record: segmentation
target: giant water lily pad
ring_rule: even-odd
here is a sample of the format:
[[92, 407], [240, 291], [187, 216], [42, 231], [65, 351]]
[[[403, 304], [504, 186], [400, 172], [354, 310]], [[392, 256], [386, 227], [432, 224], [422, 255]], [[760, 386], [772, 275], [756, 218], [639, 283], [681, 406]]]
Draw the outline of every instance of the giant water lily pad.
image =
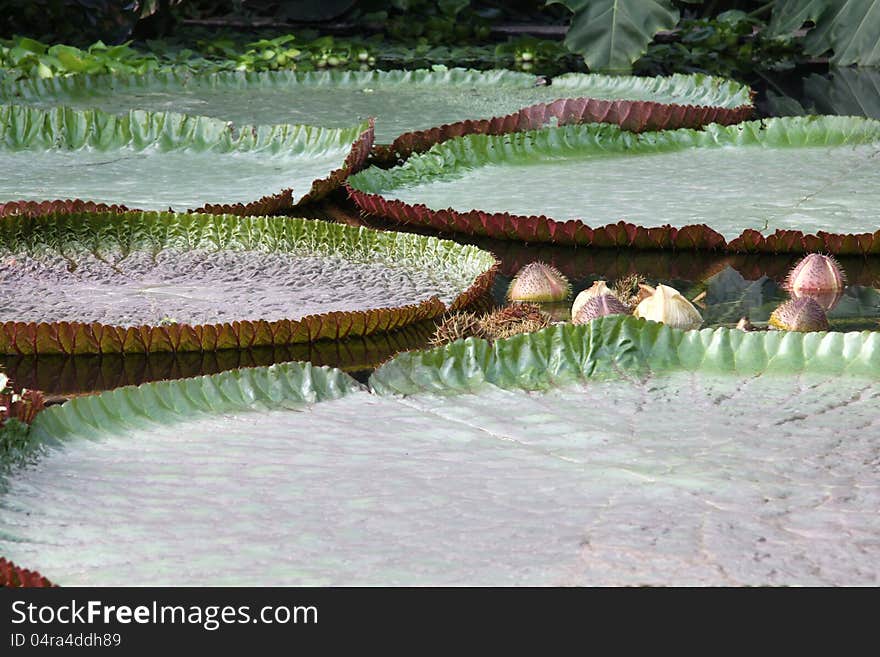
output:
[[877, 211], [880, 198], [880, 121], [851, 117], [792, 117], [726, 126], [711, 125], [701, 131], [681, 130], [633, 134], [608, 125], [568, 126], [503, 136], [472, 135], [444, 143], [390, 171], [373, 167], [349, 179], [350, 194], [362, 209], [397, 221], [474, 234], [536, 242], [653, 248], [725, 248], [735, 251], [829, 251], [837, 253], [880, 253]]
[[699, 75], [678, 75], [656, 78], [569, 74], [555, 78], [550, 86], [542, 85], [536, 76], [509, 71], [479, 71], [454, 69], [438, 71], [307, 72], [221, 73], [197, 76], [187, 71], [154, 73], [143, 76], [79, 76], [26, 80], [0, 87], [0, 94], [10, 102], [69, 105], [81, 108], [97, 107], [109, 112], [124, 113], [133, 108], [206, 115], [242, 123], [271, 124], [283, 122], [345, 127], [369, 117], [377, 117], [376, 142], [391, 146], [380, 150], [379, 155], [407, 155], [454, 136], [478, 132], [501, 133], [540, 127], [548, 122], [609, 121], [636, 130], [676, 127], [697, 127], [711, 122], [734, 123], [747, 119], [752, 111], [750, 89], [733, 81]]
[[9, 474], [0, 503], [0, 555], [37, 569], [60, 584], [876, 584], [880, 578], [876, 479], [880, 341], [878, 333], [748, 334], [724, 329], [684, 332], [634, 318], [604, 318], [581, 327], [559, 327], [490, 344], [472, 339], [436, 350], [403, 354], [373, 374], [371, 395], [338, 372], [295, 363], [125, 389], [76, 400], [41, 413], [31, 430], [36, 462]]
[[381, 232], [304, 219], [168, 213], [104, 213], [5, 218], [0, 244], [0, 353], [18, 354], [195, 351], [272, 346], [371, 334], [439, 316], [449, 308], [463, 307], [485, 292], [494, 278], [495, 258], [478, 249], [428, 237]]
[[0, 106], [0, 214], [16, 213], [21, 201], [44, 201], [69, 198], [146, 210], [205, 210], [250, 214], [277, 212], [320, 197], [337, 188], [349, 173], [360, 168], [372, 145], [372, 123], [368, 121], [354, 127], [330, 129], [298, 125], [240, 126], [214, 119], [179, 114], [132, 111], [119, 117], [96, 110], [51, 109], [46, 110], [17, 106]]

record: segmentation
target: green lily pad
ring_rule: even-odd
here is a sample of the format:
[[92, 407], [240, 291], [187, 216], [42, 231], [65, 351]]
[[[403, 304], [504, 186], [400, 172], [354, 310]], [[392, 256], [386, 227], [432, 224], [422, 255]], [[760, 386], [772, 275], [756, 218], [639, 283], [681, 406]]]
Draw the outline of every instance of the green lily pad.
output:
[[566, 126], [504, 136], [471, 135], [442, 144], [390, 171], [372, 167], [349, 179], [350, 194], [363, 210], [398, 221], [489, 236], [537, 241], [605, 246], [753, 249], [795, 250], [828, 250], [843, 253], [880, 253], [876, 208], [880, 203], [880, 122], [868, 119], [830, 116], [770, 119], [731, 126], [708, 125], [703, 131], [681, 130], [633, 134], [609, 125]]
[[106, 213], [5, 218], [0, 248], [0, 354], [75, 354], [200, 351], [265, 347], [366, 335], [437, 317], [450, 308], [462, 307], [486, 292], [494, 277], [495, 259], [477, 248], [421, 236], [386, 233], [312, 220], [272, 217], [155, 213]]
[[0, 554], [64, 584], [373, 584], [875, 584], [880, 580], [876, 478], [876, 406], [880, 393], [880, 334], [748, 334], [724, 329], [684, 332], [632, 318], [603, 318], [581, 327], [563, 326], [494, 343], [471, 339], [433, 351], [402, 354], [371, 377], [372, 395], [338, 371], [288, 364], [118, 390], [69, 402], [39, 414], [29, 437], [42, 450], [32, 466], [9, 473], [0, 502]]
[[[9, 102], [36, 104], [44, 107], [59, 104], [125, 114], [132, 108], [203, 115], [248, 124], [302, 123], [341, 128], [377, 116], [376, 137], [379, 144], [393, 144], [389, 150], [404, 155], [450, 137], [472, 132], [502, 132], [540, 126], [546, 120], [572, 122], [575, 109], [561, 106], [548, 111], [547, 104], [557, 100], [587, 98], [610, 101], [632, 101], [622, 105], [597, 107], [593, 120], [605, 113], [612, 122], [624, 122], [634, 127], [696, 127], [712, 121], [731, 123], [747, 119], [753, 109], [749, 88], [733, 81], [701, 75], [676, 75], [664, 78], [624, 77], [570, 74], [555, 78], [550, 86], [540, 85], [536, 76], [506, 70], [484, 71], [455, 69], [438, 71], [307, 72], [221, 73], [197, 76], [187, 71], [152, 73], [142, 76], [78, 76], [25, 80], [0, 87], [0, 97]], [[496, 126], [476, 125], [497, 117]], [[435, 129], [433, 134], [412, 134]], [[669, 106], [674, 103], [679, 109], [671, 112]]]
[[46, 110], [17, 106], [0, 106], [0, 168], [5, 172], [0, 181], [0, 212], [5, 202], [72, 198], [147, 210], [191, 211], [201, 209], [234, 211], [238, 214], [277, 212], [321, 196], [338, 187], [349, 172], [361, 166], [372, 144], [371, 122], [338, 130], [297, 125], [239, 126], [214, 119], [176, 114], [132, 111], [118, 117], [96, 110], [51, 109]]

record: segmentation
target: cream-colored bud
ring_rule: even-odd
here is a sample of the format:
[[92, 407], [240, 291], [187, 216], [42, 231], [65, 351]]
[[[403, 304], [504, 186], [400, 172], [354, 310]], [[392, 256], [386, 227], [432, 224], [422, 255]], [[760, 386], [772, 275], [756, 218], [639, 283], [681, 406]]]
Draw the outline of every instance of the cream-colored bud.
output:
[[672, 327], [686, 330], [698, 328], [702, 323], [702, 318], [698, 310], [688, 300], [672, 287], [660, 284], [654, 290], [653, 294], [640, 302], [634, 312], [634, 316], [663, 323]]

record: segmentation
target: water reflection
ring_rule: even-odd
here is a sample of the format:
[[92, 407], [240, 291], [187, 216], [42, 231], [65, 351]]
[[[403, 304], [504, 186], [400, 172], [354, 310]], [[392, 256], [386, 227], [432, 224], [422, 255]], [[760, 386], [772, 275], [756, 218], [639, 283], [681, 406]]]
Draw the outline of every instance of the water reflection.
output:
[[[618, 249], [601, 249], [525, 243], [447, 233], [440, 237], [474, 245], [493, 253], [500, 262], [500, 270], [493, 289], [495, 304], [503, 304], [510, 280], [524, 266], [535, 261], [543, 261], [559, 269], [571, 281], [575, 295], [598, 280], [614, 281], [638, 273], [653, 285], [661, 283], [676, 288], [689, 299], [696, 299], [707, 326], [733, 326], [745, 315], [757, 326], [765, 325], [775, 307], [790, 297], [782, 286], [790, 270], [802, 256], [797, 254], [767, 255], [727, 254], [702, 251], [641, 251]], [[880, 291], [880, 259], [844, 255], [837, 260], [846, 273], [848, 286], [838, 299], [824, 299], [819, 302], [830, 309], [829, 320], [834, 330], [880, 330]], [[337, 200], [313, 210], [315, 218], [328, 217], [347, 224], [436, 235], [437, 233], [362, 216]], [[547, 308], [557, 320], [569, 320], [568, 303]]]
[[16, 386], [43, 390], [52, 402], [78, 395], [147, 382], [207, 375], [244, 367], [256, 367], [291, 361], [309, 361], [316, 365], [339, 367], [363, 382], [374, 368], [397, 353], [425, 347], [434, 331], [434, 322], [422, 322], [397, 331], [341, 341], [321, 341], [309, 344], [211, 352], [194, 352], [143, 354], [119, 354], [68, 356], [0, 356], [0, 365]]
[[[637, 251], [564, 247], [455, 236], [459, 241], [471, 243], [493, 253], [501, 264], [491, 296], [480, 300], [470, 309], [483, 312], [503, 304], [511, 278], [523, 265], [538, 260], [554, 265], [571, 280], [574, 295], [601, 279], [611, 282], [639, 273], [652, 285], [662, 283], [675, 288], [698, 305], [706, 326], [735, 326], [740, 318], [747, 315], [754, 326], [764, 326], [775, 308], [789, 297], [782, 284], [799, 255], [732, 255], [697, 252]], [[0, 356], [0, 364], [17, 386], [43, 390], [55, 401], [82, 394], [153, 381], [206, 375], [243, 367], [254, 367], [289, 361], [302, 360], [343, 369], [364, 383], [373, 368], [402, 351], [426, 348], [435, 329], [435, 322], [424, 322], [395, 332], [337, 342], [327, 341], [283, 347], [201, 353], [104, 355], [100, 356]], [[880, 330], [880, 258], [845, 257], [838, 259], [850, 283], [837, 298], [824, 300], [831, 309], [828, 316], [832, 330]], [[557, 322], [570, 320], [570, 301], [547, 308]], [[347, 221], [362, 221], [352, 209]], [[341, 208], [337, 204], [333, 213], [341, 220]]]

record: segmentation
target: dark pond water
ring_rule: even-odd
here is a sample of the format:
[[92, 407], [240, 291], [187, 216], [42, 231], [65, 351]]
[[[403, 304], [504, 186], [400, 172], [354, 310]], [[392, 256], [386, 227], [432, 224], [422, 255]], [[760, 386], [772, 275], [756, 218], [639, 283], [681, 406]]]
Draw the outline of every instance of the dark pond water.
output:
[[[700, 298], [697, 304], [707, 326], [734, 326], [740, 318], [747, 315], [755, 326], [764, 325], [775, 307], [789, 297], [780, 285], [799, 256], [734, 255], [699, 252], [642, 251], [564, 247], [475, 238], [449, 234], [440, 236], [472, 244], [493, 253], [502, 264], [490, 298], [479, 301], [478, 308], [484, 310], [494, 305], [503, 305], [509, 282], [521, 267], [536, 260], [552, 264], [570, 279], [575, 294], [600, 279], [610, 282], [638, 273], [652, 284], [662, 283], [673, 286], [690, 299]], [[436, 325], [428, 321], [396, 332], [338, 342], [327, 341], [284, 348], [177, 354], [78, 356], [0, 357], [0, 362], [16, 385], [43, 390], [58, 402], [71, 396], [158, 380], [196, 376], [242, 367], [262, 366], [292, 360], [308, 360], [316, 364], [339, 367], [364, 382], [374, 368], [400, 351], [427, 347]], [[839, 258], [849, 285], [828, 315], [833, 330], [880, 330], [880, 258]], [[344, 198], [337, 197], [303, 214], [377, 228], [397, 228], [379, 221], [363, 219]], [[570, 302], [546, 308], [559, 320], [567, 320]]]
[[[637, 272], [652, 284], [663, 283], [675, 287], [691, 300], [696, 298], [706, 326], [733, 326], [744, 315], [759, 327], [779, 303], [788, 298], [780, 286], [798, 256], [746, 256], [693, 252], [654, 252], [560, 247], [471, 238], [449, 234], [441, 237], [474, 244], [493, 253], [502, 264], [491, 297], [480, 302], [480, 308], [503, 304], [508, 284], [520, 267], [537, 260], [553, 264], [571, 280], [575, 294], [600, 278], [610, 282]], [[259, 366], [293, 360], [309, 360], [317, 364], [341, 367], [363, 382], [374, 368], [400, 351], [427, 347], [435, 326], [430, 322], [370, 338], [280, 348], [211, 353], [61, 357], [22, 357], [0, 356], [0, 364], [16, 385], [44, 390], [55, 402], [80, 394], [157, 380], [196, 376], [242, 367]], [[847, 69], [832, 72], [820, 67], [745, 80], [759, 92], [756, 101], [759, 116], [819, 113], [880, 117], [880, 71]], [[880, 330], [880, 258], [843, 258], [840, 262], [847, 275], [848, 287], [828, 315], [832, 328], [839, 330]], [[356, 209], [340, 194], [330, 201], [300, 214], [379, 228], [399, 229], [399, 227], [362, 219]], [[567, 304], [556, 309], [560, 319], [565, 319]]]

